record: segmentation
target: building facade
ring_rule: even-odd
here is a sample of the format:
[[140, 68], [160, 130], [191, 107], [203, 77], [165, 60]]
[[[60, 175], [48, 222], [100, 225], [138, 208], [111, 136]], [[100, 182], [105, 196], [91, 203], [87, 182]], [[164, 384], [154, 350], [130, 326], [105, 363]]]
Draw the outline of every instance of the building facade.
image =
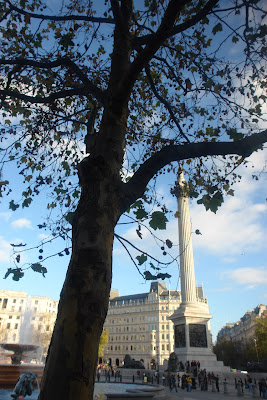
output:
[[230, 341], [243, 343], [245, 345], [249, 344], [253, 340], [255, 336], [256, 320], [260, 318], [267, 318], [267, 305], [260, 304], [251, 311], [247, 311], [242, 318], [238, 321], [234, 323], [228, 323], [218, 332], [217, 337], [217, 344], [222, 343], [226, 341]]
[[6, 342], [11, 343], [38, 344], [42, 345], [44, 349], [44, 353], [47, 351], [57, 314], [58, 303], [59, 302], [47, 297], [37, 296], [29, 296], [26, 292], [18, 291], [12, 291], [0, 290], [0, 343]]
[[[118, 291], [111, 290], [108, 314], [104, 326], [107, 330], [109, 335], [109, 341], [104, 350], [104, 356], [99, 359], [99, 363], [108, 363], [113, 366], [122, 366], [125, 355], [128, 354], [135, 360], [142, 361], [146, 369], [155, 369], [167, 362], [169, 358], [170, 353], [174, 351], [174, 326], [169, 317], [180, 306], [181, 300], [181, 295], [180, 291], [168, 290], [166, 284], [161, 282], [151, 282], [150, 292], [124, 296], [120, 296]], [[202, 287], [196, 287], [196, 293], [197, 297], [200, 302], [208, 302], [203, 296]]]

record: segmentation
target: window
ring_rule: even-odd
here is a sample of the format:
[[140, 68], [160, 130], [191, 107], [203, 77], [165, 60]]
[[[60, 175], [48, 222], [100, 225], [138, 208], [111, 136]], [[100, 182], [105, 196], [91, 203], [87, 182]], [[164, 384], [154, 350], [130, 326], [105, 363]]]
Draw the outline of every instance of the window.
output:
[[164, 320], [164, 316], [162, 316], [162, 320]]
[[162, 339], [164, 339], [164, 334], [162, 334]]
[[162, 325], [162, 330], [164, 330], [164, 325]]
[[13, 303], [16, 303], [16, 299], [13, 299]]
[[16, 322], [15, 327], [15, 329], [18, 329], [18, 324]]
[[10, 314], [9, 319], [12, 319], [12, 316]]
[[7, 308], [7, 304], [8, 300], [6, 297], [3, 301], [2, 307], [3, 309]]
[[10, 329], [10, 323], [7, 323], [7, 325], [6, 329]]
[[[38, 300], [35, 300], [35, 304], [37, 305], [38, 304]], [[51, 304], [50, 305], [51, 307]]]
[[162, 349], [164, 352], [165, 348], [165, 345], [163, 343], [162, 345]]

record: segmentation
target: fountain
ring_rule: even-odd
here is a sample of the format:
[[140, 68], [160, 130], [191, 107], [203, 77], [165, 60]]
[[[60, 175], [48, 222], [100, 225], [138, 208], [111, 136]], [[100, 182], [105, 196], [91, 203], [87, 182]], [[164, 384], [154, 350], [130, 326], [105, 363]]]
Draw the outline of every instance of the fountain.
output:
[[22, 360], [23, 356], [27, 355], [28, 352], [31, 352], [36, 350], [41, 346], [35, 345], [26, 344], [14, 343], [2, 343], [0, 345], [3, 349], [8, 350], [13, 352], [13, 355], [10, 356], [12, 361], [13, 366], [14, 365], [20, 365]]
[[[8, 342], [0, 344], [0, 348], [2, 347], [3, 351], [6, 351], [8, 355], [11, 359], [11, 363], [4, 363], [0, 365], [0, 388], [13, 389], [18, 379], [21, 375], [29, 372], [29, 371], [37, 375], [38, 382], [41, 379], [44, 366], [31, 364], [29, 363], [31, 360], [34, 356], [34, 352], [42, 346], [31, 344], [33, 335], [31, 322], [32, 318], [31, 296], [27, 297], [25, 310], [20, 317], [22, 322], [21, 323], [19, 339], [19, 343], [10, 343]], [[32, 353], [33, 357], [32, 357], [27, 353]]]

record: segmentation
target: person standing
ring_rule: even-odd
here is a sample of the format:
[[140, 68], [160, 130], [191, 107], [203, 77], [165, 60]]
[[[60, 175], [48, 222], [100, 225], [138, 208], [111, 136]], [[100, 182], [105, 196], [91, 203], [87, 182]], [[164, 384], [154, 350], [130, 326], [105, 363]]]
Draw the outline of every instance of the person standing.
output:
[[191, 391], [192, 381], [189, 375], [187, 378], [187, 391], [190, 392]]
[[219, 378], [218, 374], [215, 378], [215, 381], [217, 392], [221, 391], [219, 389]]

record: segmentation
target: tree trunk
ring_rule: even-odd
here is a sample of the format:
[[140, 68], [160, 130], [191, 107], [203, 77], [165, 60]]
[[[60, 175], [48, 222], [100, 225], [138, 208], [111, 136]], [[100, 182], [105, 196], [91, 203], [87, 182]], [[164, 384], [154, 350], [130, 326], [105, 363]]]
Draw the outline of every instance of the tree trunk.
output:
[[93, 398], [94, 380], [98, 354], [99, 342], [108, 307], [112, 270], [112, 253], [114, 228], [119, 217], [118, 192], [114, 186], [116, 179], [103, 158], [99, 157], [95, 159], [88, 157], [81, 164], [79, 172], [82, 189], [81, 198], [74, 217], [73, 226], [73, 242], [72, 255], [60, 298], [58, 314], [49, 350], [41, 386], [39, 400], [87, 400]]

